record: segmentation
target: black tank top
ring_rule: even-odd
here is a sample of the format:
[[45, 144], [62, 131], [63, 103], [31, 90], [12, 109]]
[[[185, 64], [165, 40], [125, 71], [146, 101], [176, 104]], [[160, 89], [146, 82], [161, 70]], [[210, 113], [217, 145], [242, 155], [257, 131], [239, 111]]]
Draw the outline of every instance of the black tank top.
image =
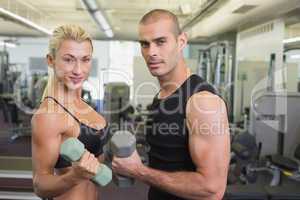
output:
[[[49, 96], [48, 96], [44, 98], [48, 98], [51, 99], [60, 106], [78, 122], [80, 126], [80, 133], [78, 137], [78, 138], [84, 145], [86, 149], [97, 157], [103, 153], [103, 147], [108, 141], [110, 136], [109, 135], [109, 129], [107, 124], [103, 129], [99, 130], [96, 129], [88, 126], [83, 123], [77, 118], [66, 108], [54, 98]], [[71, 163], [62, 157], [60, 155], [55, 165], [55, 168], [60, 169], [58, 168], [63, 168], [71, 166]]]
[[[147, 125], [147, 132], [146, 139], [150, 147], [149, 156], [149, 164], [151, 168], [170, 172], [179, 171], [195, 171], [196, 168], [190, 156], [188, 145], [188, 138], [189, 134], [186, 123], [186, 105], [189, 98], [194, 94], [201, 91], [208, 91], [214, 94], [216, 94], [214, 87], [205, 82], [202, 78], [196, 75], [191, 75], [173, 94], [164, 99], [160, 99], [156, 95], [150, 108], [150, 112], [149, 121]], [[178, 197], [151, 186], [148, 195], [148, 200], [182, 200], [183, 198]]]

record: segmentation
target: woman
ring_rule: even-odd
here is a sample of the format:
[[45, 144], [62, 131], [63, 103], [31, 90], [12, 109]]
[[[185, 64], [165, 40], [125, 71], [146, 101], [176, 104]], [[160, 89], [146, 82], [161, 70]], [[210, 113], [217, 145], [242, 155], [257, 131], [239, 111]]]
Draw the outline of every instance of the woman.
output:
[[[49, 76], [48, 83], [43, 96], [41, 105], [32, 118], [32, 150], [33, 172], [33, 182], [35, 191], [37, 195], [43, 198], [48, 198], [69, 200], [94, 200], [98, 199], [98, 191], [97, 186], [89, 180], [95, 175], [102, 157], [102, 148], [107, 140], [107, 128], [105, 119], [95, 111], [81, 99], [81, 94], [83, 82], [87, 79], [91, 69], [91, 65], [93, 48], [91, 38], [81, 27], [74, 25], [65, 25], [55, 29], [49, 43], [49, 53], [47, 56], [48, 65], [53, 69], [53, 74]], [[80, 141], [84, 143], [87, 150], [79, 161], [75, 163], [70, 163], [59, 156], [60, 145], [68, 137], [77, 137]]]

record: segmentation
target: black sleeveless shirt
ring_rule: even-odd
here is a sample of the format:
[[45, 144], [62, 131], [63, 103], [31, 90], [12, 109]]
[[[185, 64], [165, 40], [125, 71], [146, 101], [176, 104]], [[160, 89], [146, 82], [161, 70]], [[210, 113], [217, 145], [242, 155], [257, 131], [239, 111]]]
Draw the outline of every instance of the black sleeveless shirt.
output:
[[[150, 107], [150, 112], [149, 121], [147, 124], [147, 129], [146, 140], [150, 147], [149, 156], [149, 167], [156, 169], [170, 172], [181, 171], [195, 171], [196, 168], [190, 156], [188, 145], [188, 138], [189, 134], [186, 123], [186, 105], [190, 97], [194, 94], [201, 91], [208, 91], [214, 94], [216, 94], [214, 87], [207, 83], [200, 77], [196, 75], [191, 75], [174, 93], [166, 98], [160, 99], [156, 96], [153, 101], [152, 105]], [[182, 200], [183, 198], [178, 197], [151, 186], [148, 195], [148, 200]]]

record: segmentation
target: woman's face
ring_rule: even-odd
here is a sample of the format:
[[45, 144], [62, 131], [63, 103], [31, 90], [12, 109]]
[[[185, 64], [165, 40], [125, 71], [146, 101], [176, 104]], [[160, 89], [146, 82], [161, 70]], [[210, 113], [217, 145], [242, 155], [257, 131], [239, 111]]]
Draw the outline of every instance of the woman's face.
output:
[[78, 42], [73, 40], [66, 40], [62, 42], [60, 47], [56, 53], [54, 58], [48, 58], [49, 63], [53, 68], [56, 79], [63, 83], [68, 89], [72, 90], [76, 90], [82, 88], [83, 83], [88, 77], [89, 73], [91, 69], [92, 59], [92, 47], [89, 41]]

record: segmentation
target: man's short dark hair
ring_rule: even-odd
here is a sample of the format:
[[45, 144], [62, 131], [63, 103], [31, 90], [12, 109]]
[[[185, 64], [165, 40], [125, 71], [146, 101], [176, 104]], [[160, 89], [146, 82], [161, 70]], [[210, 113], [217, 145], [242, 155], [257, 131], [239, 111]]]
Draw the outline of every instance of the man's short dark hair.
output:
[[139, 24], [143, 24], [143, 25], [161, 20], [162, 19], [169, 19], [172, 21], [173, 25], [173, 30], [174, 34], [176, 37], [181, 34], [181, 31], [177, 16], [171, 12], [167, 10], [161, 9], [154, 9], [145, 14], [140, 21]]

